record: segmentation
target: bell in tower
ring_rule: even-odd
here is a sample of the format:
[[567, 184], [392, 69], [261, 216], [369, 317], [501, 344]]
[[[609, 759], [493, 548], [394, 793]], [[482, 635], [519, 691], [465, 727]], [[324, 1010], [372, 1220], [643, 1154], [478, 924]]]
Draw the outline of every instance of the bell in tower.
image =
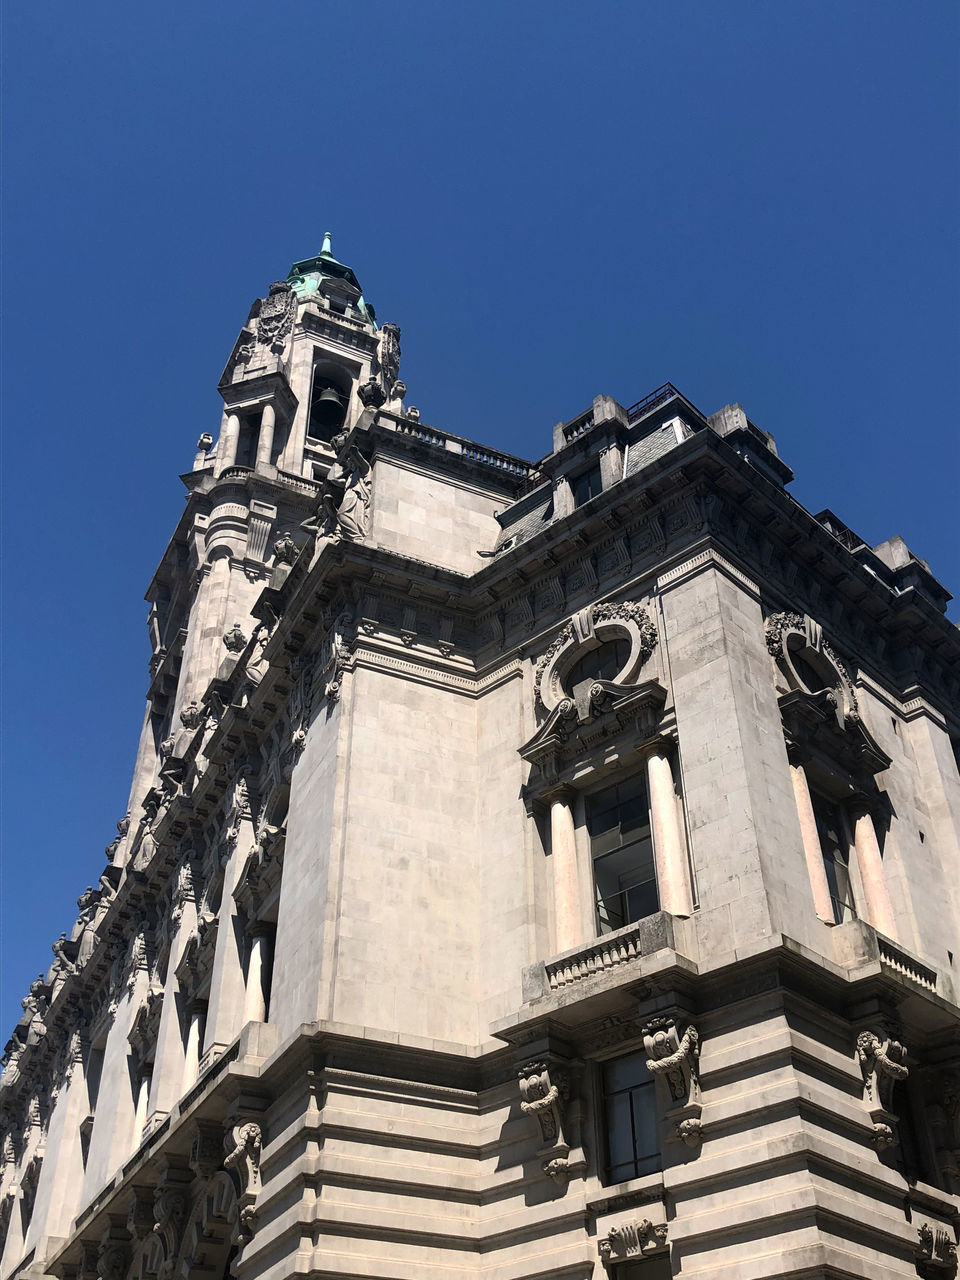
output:
[[343, 427], [346, 416], [348, 395], [332, 378], [318, 371], [314, 377], [309, 414], [308, 435], [312, 438], [329, 442]]

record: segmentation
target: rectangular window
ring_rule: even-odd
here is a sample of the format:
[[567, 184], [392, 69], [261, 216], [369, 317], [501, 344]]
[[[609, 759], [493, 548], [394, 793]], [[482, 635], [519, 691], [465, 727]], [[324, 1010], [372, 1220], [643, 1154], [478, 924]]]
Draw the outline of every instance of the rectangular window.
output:
[[624, 1263], [616, 1269], [616, 1280], [672, 1280], [673, 1273], [668, 1254], [664, 1253], [653, 1257]]
[[593, 862], [598, 933], [605, 934], [657, 912], [660, 908], [654, 861], [646, 780], [641, 774], [586, 798], [587, 824]]
[[593, 467], [570, 480], [574, 503], [575, 507], [580, 507], [602, 491], [601, 469], [598, 462]]
[[661, 1168], [654, 1079], [646, 1067], [646, 1054], [642, 1051], [606, 1062], [602, 1066], [603, 1107], [606, 1131], [607, 1183], [616, 1183], [656, 1171]]
[[846, 825], [840, 807], [822, 796], [814, 794], [811, 797], [829, 889], [835, 922], [841, 923], [857, 917], [850, 879], [849, 860], [849, 842]]

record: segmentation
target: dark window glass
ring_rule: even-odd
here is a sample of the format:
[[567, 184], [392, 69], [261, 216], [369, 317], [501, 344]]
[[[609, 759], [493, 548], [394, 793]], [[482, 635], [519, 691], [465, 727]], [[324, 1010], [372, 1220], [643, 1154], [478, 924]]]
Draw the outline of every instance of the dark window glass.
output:
[[588, 680], [613, 680], [626, 665], [630, 652], [630, 641], [624, 638], [603, 643], [591, 650], [576, 662], [564, 680], [565, 687], [572, 691], [581, 683]]
[[625, 1263], [616, 1268], [616, 1280], [672, 1280], [673, 1272], [669, 1258], [669, 1254], [665, 1252], [652, 1257]]
[[577, 476], [570, 480], [575, 507], [581, 506], [602, 491], [601, 473], [599, 463], [593, 467]]
[[836, 924], [857, 917], [850, 880], [849, 863], [849, 843], [839, 807], [822, 796], [812, 795], [812, 799], [822, 853]]
[[662, 1168], [658, 1137], [654, 1079], [647, 1069], [645, 1052], [639, 1052], [602, 1064], [603, 1100], [607, 1147], [607, 1181], [615, 1183], [656, 1171]]
[[603, 935], [657, 912], [659, 907], [645, 777], [637, 776], [587, 798], [587, 823], [593, 861], [598, 932]]

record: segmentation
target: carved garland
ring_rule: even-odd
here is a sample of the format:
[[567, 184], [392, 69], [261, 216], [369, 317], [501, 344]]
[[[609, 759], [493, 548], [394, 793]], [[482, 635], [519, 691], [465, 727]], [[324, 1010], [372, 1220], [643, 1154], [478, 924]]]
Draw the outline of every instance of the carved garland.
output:
[[[588, 625], [592, 628], [605, 623], [623, 623], [628, 631], [635, 631], [639, 641], [638, 667], [648, 660], [658, 642], [657, 628], [644, 607], [637, 602], [611, 602], [590, 606], [582, 612], [588, 616]], [[536, 705], [541, 714], [548, 710], [544, 696], [545, 676], [550, 687], [554, 685], [554, 680], [548, 673], [563, 650], [577, 643], [577, 629], [574, 622], [570, 620], [561, 630], [548, 648], [537, 661], [534, 676]], [[554, 697], [560, 692], [558, 688], [551, 687], [549, 691]]]

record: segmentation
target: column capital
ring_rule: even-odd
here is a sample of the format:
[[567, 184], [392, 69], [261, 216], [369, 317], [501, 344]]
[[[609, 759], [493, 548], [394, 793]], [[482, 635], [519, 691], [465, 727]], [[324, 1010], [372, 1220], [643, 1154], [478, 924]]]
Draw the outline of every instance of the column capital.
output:
[[641, 760], [645, 762], [652, 756], [659, 755], [667, 756], [673, 753], [676, 745], [676, 733], [665, 732], [646, 740], [635, 746], [634, 750]]
[[269, 937], [275, 932], [275, 925], [271, 922], [262, 920], [258, 918], [249, 922], [246, 927], [247, 936], [251, 939]]
[[543, 803], [550, 805], [559, 802], [571, 807], [575, 801], [578, 793], [576, 788], [567, 783], [556, 783], [546, 788], [540, 792], [537, 798]]

